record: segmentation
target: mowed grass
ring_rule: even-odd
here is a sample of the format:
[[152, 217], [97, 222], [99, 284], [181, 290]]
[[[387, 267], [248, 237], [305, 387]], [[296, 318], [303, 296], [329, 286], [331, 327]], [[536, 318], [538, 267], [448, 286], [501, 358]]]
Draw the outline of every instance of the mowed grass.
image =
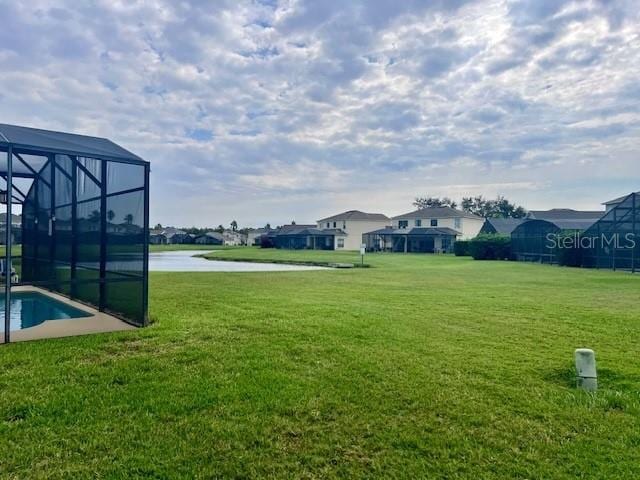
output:
[[[0, 347], [0, 476], [7, 478], [361, 478], [637, 478], [640, 474], [640, 275], [505, 262], [479, 262], [451, 256], [368, 254], [368, 269], [259, 273], [152, 273], [151, 278], [151, 327], [130, 332], [23, 343]], [[573, 349], [586, 346], [596, 349], [601, 388], [595, 396], [573, 388]], [[323, 258], [332, 253], [263, 251], [248, 248], [219, 255]]]
[[[355, 265], [360, 265], [363, 261], [358, 251], [303, 250], [289, 250], [269, 248], [264, 249], [257, 247], [227, 247], [224, 249], [219, 249], [213, 245], [211, 253], [204, 255], [208, 258], [215, 260], [244, 261], [259, 262], [294, 263], [324, 265], [335, 263], [347, 263]], [[365, 253], [364, 264], [369, 267], [369, 255]], [[375, 254], [374, 257], [380, 260], [384, 260], [383, 256]]]

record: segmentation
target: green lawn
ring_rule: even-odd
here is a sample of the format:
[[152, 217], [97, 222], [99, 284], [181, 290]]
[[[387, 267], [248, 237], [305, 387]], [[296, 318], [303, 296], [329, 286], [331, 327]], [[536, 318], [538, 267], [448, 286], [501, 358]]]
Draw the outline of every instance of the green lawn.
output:
[[[265, 249], [257, 247], [228, 247], [225, 249], [218, 250], [217, 247], [212, 247], [213, 252], [206, 255], [206, 257], [217, 260], [288, 263], [295, 263], [325, 265], [332, 263], [350, 263], [356, 265], [361, 265], [361, 257], [358, 251], [337, 251], [309, 250], [285, 250], [269, 248]], [[369, 255], [365, 255], [365, 265], [369, 264]], [[378, 255], [381, 260], [383, 260], [382, 256]]]
[[[612, 479], [640, 477], [640, 276], [508, 262], [481, 262], [447, 256], [368, 254], [368, 269], [259, 273], [153, 273], [150, 303], [153, 326], [131, 332], [12, 344], [0, 347], [0, 478], [337, 478], [565, 478]], [[592, 397], [573, 388], [572, 350], [583, 345], [596, 349], [601, 389]], [[284, 259], [357, 258], [354, 253], [286, 252], [245, 248], [215, 255]]]

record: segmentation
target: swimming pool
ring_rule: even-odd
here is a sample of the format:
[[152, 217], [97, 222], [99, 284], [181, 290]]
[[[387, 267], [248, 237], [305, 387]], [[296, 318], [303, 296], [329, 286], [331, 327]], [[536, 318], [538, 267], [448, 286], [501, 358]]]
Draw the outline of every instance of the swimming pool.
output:
[[[53, 320], [77, 318], [89, 317], [93, 316], [92, 314], [68, 305], [49, 296], [36, 292], [12, 292], [11, 297], [11, 307], [10, 330], [13, 331], [29, 328], [40, 324], [47, 320]], [[4, 295], [0, 299], [0, 325], [4, 325], [5, 313], [5, 299]]]

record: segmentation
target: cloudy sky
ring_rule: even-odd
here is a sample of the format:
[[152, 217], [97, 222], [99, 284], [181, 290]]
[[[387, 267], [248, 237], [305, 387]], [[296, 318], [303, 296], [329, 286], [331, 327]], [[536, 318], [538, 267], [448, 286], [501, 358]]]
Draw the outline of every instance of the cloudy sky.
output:
[[152, 222], [187, 226], [227, 224], [234, 218], [242, 225], [309, 221], [350, 208], [395, 215], [409, 210], [415, 195], [504, 195], [531, 209], [553, 207], [595, 208], [603, 201], [640, 189], [640, 12], [635, 0], [565, 2], [553, 0], [467, 2], [463, 0], [302, 0], [86, 1], [0, 0], [3, 19], [0, 35], [0, 122], [106, 136], [152, 162]]

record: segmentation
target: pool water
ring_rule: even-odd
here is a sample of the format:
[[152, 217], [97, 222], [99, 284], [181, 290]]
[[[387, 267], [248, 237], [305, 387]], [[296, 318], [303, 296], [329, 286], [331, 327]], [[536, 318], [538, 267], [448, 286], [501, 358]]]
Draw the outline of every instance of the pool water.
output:
[[[10, 330], [12, 331], [24, 329], [32, 327], [42, 323], [47, 320], [54, 320], [87, 317], [93, 316], [91, 314], [79, 309], [73, 307], [46, 295], [36, 292], [12, 292], [11, 297], [11, 307]], [[5, 299], [4, 295], [0, 299], [0, 329], [4, 327], [5, 313]]]

